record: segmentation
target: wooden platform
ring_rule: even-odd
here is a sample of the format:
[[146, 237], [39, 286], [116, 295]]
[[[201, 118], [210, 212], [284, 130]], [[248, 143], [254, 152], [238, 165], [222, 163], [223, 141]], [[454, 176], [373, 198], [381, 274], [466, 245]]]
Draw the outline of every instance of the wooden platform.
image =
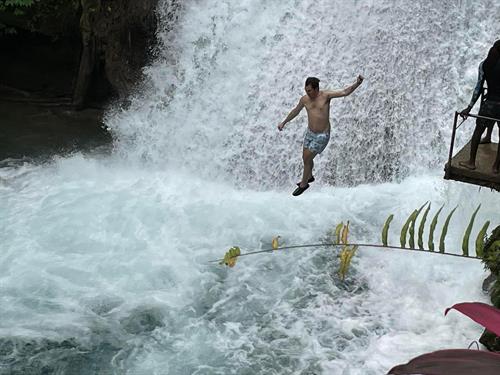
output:
[[452, 158], [451, 167], [446, 162], [445, 169], [445, 179], [449, 179], [486, 187], [500, 191], [500, 174], [493, 174], [492, 167], [496, 157], [498, 144], [494, 143], [486, 144], [480, 144], [478, 150], [476, 160], [476, 170], [470, 170], [459, 165], [459, 162], [466, 161], [469, 159], [470, 151], [470, 143], [468, 143]]

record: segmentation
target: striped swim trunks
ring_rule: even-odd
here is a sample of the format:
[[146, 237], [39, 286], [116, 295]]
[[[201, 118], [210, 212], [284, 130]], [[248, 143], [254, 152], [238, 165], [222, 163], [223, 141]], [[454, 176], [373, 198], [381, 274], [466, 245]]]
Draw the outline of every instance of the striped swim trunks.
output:
[[317, 133], [313, 132], [308, 128], [307, 129], [304, 138], [303, 147], [311, 151], [316, 154], [320, 154], [326, 147], [329, 141], [330, 137], [330, 133], [328, 132]]

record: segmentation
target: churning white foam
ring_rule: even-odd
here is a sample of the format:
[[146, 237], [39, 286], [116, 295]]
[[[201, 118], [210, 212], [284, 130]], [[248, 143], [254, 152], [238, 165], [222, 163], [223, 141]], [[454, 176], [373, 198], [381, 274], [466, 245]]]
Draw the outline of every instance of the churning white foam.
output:
[[[339, 281], [337, 254], [331, 249], [298, 249], [241, 258], [234, 269], [226, 269], [208, 261], [220, 258], [234, 244], [245, 252], [269, 247], [272, 236], [280, 235], [286, 245], [316, 243], [340, 221], [351, 220], [352, 240], [377, 243], [386, 214], [395, 213], [390, 242], [398, 244], [399, 229], [410, 211], [429, 198], [435, 208], [445, 203], [448, 210], [457, 200], [464, 201], [451, 223], [447, 242], [448, 250], [459, 249], [462, 234], [475, 203], [484, 203], [477, 222], [494, 217], [493, 193], [449, 184], [438, 176], [426, 175], [410, 178], [400, 184], [362, 185], [355, 188], [314, 187], [300, 200], [281, 190], [262, 192], [237, 188], [166, 169], [125, 166], [121, 161], [88, 159], [77, 155], [55, 161], [52, 165], [2, 170], [2, 231], [1, 294], [2, 338], [29, 338], [46, 350], [45, 338], [57, 342], [73, 339], [78, 352], [111, 352], [103, 368], [135, 374], [160, 373], [298, 373], [375, 374], [424, 351], [450, 347], [466, 347], [482, 331], [476, 324], [457, 314], [443, 318], [444, 309], [459, 301], [488, 300], [479, 287], [485, 275], [478, 261], [383, 250], [361, 249], [345, 282]], [[58, 363], [57, 356], [47, 354], [47, 363]], [[68, 360], [68, 371], [75, 371], [75, 364]]]

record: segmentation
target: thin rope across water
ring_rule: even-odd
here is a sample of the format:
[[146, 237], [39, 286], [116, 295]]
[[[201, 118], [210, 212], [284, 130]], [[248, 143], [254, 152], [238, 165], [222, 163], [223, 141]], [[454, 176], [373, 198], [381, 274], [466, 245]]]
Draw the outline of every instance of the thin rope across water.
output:
[[[419, 252], [431, 254], [437, 254], [450, 256], [471, 259], [481, 260], [482, 258], [475, 256], [466, 256], [468, 255], [449, 253], [436, 251], [432, 251], [424, 249], [406, 248], [395, 246], [387, 246], [374, 244], [352, 243], [345, 244], [331, 243], [319, 243], [317, 244], [312, 244], [296, 245], [279, 247], [275, 249], [272, 248], [254, 251], [249, 252], [238, 255], [238, 257], [242, 257], [252, 255], [275, 252], [280, 250], [291, 249], [307, 248], [330, 247], [338, 247], [351, 246], [366, 247], [377, 248], [390, 249], [403, 250], [415, 252]], [[208, 261], [210, 263], [219, 263], [224, 260], [222, 259]]]

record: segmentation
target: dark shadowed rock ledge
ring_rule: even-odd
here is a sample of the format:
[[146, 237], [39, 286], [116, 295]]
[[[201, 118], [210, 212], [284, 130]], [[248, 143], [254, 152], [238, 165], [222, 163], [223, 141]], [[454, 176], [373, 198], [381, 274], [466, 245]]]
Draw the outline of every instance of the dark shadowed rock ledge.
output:
[[0, 100], [0, 160], [11, 158], [15, 159], [26, 158], [45, 159], [57, 155], [64, 155], [75, 151], [88, 152], [99, 148], [100, 152], [109, 152], [111, 148], [111, 136], [102, 123], [102, 117], [103, 111], [98, 109], [87, 109], [78, 111], [60, 106], [46, 106], [29, 103], [23, 103]]

